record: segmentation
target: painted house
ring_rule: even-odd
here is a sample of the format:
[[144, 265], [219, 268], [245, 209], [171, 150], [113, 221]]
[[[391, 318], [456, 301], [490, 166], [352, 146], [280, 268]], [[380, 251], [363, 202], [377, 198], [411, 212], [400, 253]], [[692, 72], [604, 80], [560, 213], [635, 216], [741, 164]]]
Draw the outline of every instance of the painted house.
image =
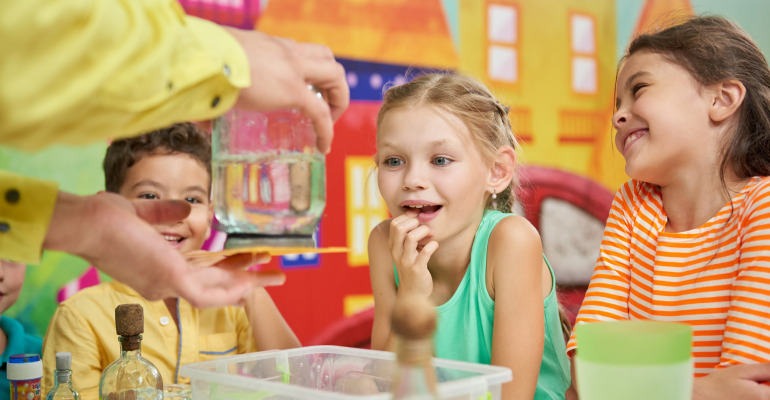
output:
[[578, 1], [574, 0], [554, 0], [546, 2], [534, 0], [459, 0], [460, 69], [482, 79], [505, 103], [512, 105], [511, 120], [522, 142], [523, 158], [527, 164], [552, 167], [592, 178], [613, 190], [626, 180], [621, 158], [612, 156], [610, 119], [612, 106], [616, 50], [615, 45], [615, 2], [611, 0]]

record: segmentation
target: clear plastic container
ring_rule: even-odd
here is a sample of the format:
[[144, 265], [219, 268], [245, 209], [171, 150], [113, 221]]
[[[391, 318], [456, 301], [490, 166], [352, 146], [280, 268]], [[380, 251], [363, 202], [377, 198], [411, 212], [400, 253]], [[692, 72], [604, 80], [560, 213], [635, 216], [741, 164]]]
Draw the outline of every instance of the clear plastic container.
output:
[[217, 229], [231, 234], [280, 236], [297, 235], [310, 237], [316, 229], [324, 210], [326, 200], [325, 187], [325, 157], [316, 149], [316, 135], [311, 121], [296, 110], [281, 110], [266, 112], [249, 112], [237, 110], [231, 110], [223, 116], [216, 119], [213, 126], [212, 145], [214, 211], [218, 221]]
[[[397, 366], [395, 353], [333, 346], [313, 346], [282, 351], [269, 351], [222, 358], [212, 361], [196, 363], [183, 366], [180, 371], [183, 376], [191, 378], [192, 395], [195, 400], [257, 400], [261, 399], [282, 400], [362, 399], [381, 400], [390, 400], [393, 380]], [[509, 368], [438, 359], [432, 359], [438, 381], [438, 392], [442, 399], [453, 400], [481, 400], [500, 399], [501, 385], [513, 379]]]

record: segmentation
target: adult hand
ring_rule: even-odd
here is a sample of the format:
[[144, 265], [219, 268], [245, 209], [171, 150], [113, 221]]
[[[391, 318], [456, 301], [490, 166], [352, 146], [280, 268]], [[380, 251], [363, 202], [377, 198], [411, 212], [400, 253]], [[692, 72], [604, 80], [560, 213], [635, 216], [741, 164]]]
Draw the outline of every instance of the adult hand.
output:
[[[320, 151], [324, 153], [329, 152], [333, 135], [333, 124], [342, 114], [348, 106], [350, 96], [344, 69], [335, 59], [331, 50], [327, 46], [305, 43], [297, 43], [293, 40], [275, 37], [256, 31], [245, 31], [232, 28], [226, 28], [241, 45], [247, 54], [250, 64], [252, 86], [241, 91], [235, 108], [247, 110], [267, 110], [287, 108], [299, 109], [302, 113], [313, 121], [318, 138], [317, 144]], [[307, 88], [309, 84], [321, 89], [327, 97], [326, 102], [316, 97], [315, 93]]]
[[430, 227], [424, 225], [420, 226], [416, 217], [418, 213], [410, 210], [392, 220], [390, 224], [390, 231], [388, 242], [392, 258], [396, 266], [400, 282], [399, 287], [399, 293], [407, 292], [421, 296], [428, 297], [432, 294], [433, 284], [432, 277], [427, 267], [428, 262], [431, 256], [439, 247], [438, 242], [432, 241], [425, 245], [422, 249], [418, 249], [418, 242], [434, 235]]
[[692, 400], [712, 400], [734, 399], [749, 400], [760, 399], [765, 400], [770, 399], [770, 387], [762, 383], [770, 380], [770, 363], [763, 363], [759, 364], [746, 364], [733, 366], [715, 371], [704, 377], [694, 379], [693, 394]]
[[64, 251], [81, 257], [117, 280], [130, 286], [148, 300], [181, 297], [200, 308], [221, 306], [242, 303], [244, 296], [256, 287], [282, 284], [286, 278], [280, 271], [256, 272], [242, 270], [255, 261], [251, 254], [229, 257], [216, 263], [213, 267], [192, 266], [148, 224], [183, 220], [191, 210], [189, 204], [179, 201], [129, 201], [118, 195], [110, 193], [101, 193], [85, 197], [59, 192], [55, 208], [43, 247], [50, 250]]

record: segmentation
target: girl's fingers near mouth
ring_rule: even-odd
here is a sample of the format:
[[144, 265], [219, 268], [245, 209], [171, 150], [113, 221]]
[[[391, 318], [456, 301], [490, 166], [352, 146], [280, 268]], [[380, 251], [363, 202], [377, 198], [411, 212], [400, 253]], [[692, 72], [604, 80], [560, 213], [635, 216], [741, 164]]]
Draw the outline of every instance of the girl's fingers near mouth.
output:
[[438, 242], [431, 241], [422, 248], [419, 253], [416, 260], [418, 263], [427, 265], [428, 262], [433, 253], [437, 250], [439, 246]]
[[418, 242], [432, 234], [432, 230], [426, 226], [420, 226], [415, 229], [411, 231], [407, 234], [405, 239], [404, 248], [409, 250], [416, 251], [417, 250]]

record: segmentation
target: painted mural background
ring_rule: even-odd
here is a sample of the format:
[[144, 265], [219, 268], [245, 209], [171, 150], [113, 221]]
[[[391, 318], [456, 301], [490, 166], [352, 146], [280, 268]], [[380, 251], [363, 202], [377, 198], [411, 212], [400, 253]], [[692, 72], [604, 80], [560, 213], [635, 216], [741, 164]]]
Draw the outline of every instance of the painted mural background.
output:
[[[516, 208], [541, 231], [546, 254], [556, 269], [557, 283], [564, 288], [564, 300], [576, 307], [592, 270], [612, 194], [627, 178], [623, 171], [623, 158], [612, 148], [610, 119], [616, 63], [631, 35], [671, 13], [710, 13], [728, 16], [748, 31], [766, 54], [770, 53], [770, 27], [764, 21], [770, 13], [770, 2], [762, 0], [550, 0], [268, 0], [182, 0], [187, 12], [219, 23], [329, 46], [345, 67], [353, 102], [335, 127], [336, 135], [332, 153], [327, 158], [328, 205], [317, 238], [323, 246], [349, 246], [353, 251], [347, 255], [284, 257], [272, 261], [288, 272], [286, 286], [268, 290], [303, 344], [324, 342], [343, 319], [371, 307], [372, 301], [367, 264], [366, 243], [370, 228], [388, 216], [373, 179], [369, 179], [374, 150], [374, 120], [381, 101], [383, 85], [405, 83], [409, 73], [425, 69], [459, 70], [485, 81], [503, 102], [512, 106], [511, 119], [521, 143], [520, 155], [526, 166], [523, 171], [524, 188]], [[6, 314], [19, 319], [28, 331], [42, 336], [58, 302], [81, 288], [110, 278], [88, 268], [86, 261], [63, 253], [45, 252], [41, 265], [29, 266], [21, 298]], [[101, 164], [107, 142], [78, 147], [52, 146], [34, 155], [0, 147], [0, 168], [31, 176], [59, 181], [61, 189], [86, 196], [104, 188]], [[220, 248], [225, 237], [221, 233], [208, 240], [209, 248]]]

